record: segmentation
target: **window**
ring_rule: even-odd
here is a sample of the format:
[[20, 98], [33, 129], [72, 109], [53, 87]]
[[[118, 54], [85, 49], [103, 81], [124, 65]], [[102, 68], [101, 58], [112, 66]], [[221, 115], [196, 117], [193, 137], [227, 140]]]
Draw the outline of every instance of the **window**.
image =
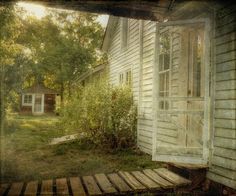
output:
[[131, 70], [127, 70], [129, 71], [126, 71], [126, 85], [131, 86], [132, 82]]
[[194, 77], [193, 86], [193, 96], [198, 97], [202, 96], [201, 95], [201, 85], [202, 87], [201, 80], [202, 80], [201, 75], [202, 70], [201, 69], [202, 47], [202, 39], [201, 35], [197, 35], [196, 48], [197, 46], [196, 51], [196, 61], [194, 66], [193, 67], [193, 73]]
[[124, 84], [130, 86], [132, 85], [132, 79], [131, 70], [128, 70], [119, 74], [119, 84], [122, 85]]
[[168, 31], [160, 35], [160, 44], [159, 63], [159, 97], [163, 99], [160, 101], [159, 102], [159, 109], [166, 110], [170, 109], [169, 108], [169, 103], [165, 98], [169, 97], [169, 88], [170, 90], [169, 83], [170, 65], [170, 37]]
[[121, 73], [119, 75], [119, 84], [123, 84], [124, 82], [124, 75], [125, 74]]
[[32, 95], [27, 94], [23, 96], [23, 104], [30, 105], [32, 104]]
[[127, 48], [128, 40], [128, 30], [129, 32], [128, 25], [128, 19], [126, 18], [122, 18], [121, 21], [121, 49]]

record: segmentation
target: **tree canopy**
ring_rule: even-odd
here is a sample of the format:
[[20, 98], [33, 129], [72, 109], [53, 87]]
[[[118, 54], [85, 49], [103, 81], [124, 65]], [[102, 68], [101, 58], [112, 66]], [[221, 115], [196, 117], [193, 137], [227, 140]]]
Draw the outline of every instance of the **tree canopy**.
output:
[[[39, 19], [32, 15], [27, 15], [25, 11], [15, 5], [0, 7], [0, 38], [1, 94], [1, 108], [4, 110], [11, 101], [22, 88], [27, 87], [35, 83], [43, 83], [61, 92], [62, 99], [71, 95], [73, 86], [77, 84], [77, 78], [90, 67], [95, 66], [103, 61], [103, 54], [99, 51], [104, 31], [100, 24], [96, 20], [98, 15], [71, 11], [65, 11], [53, 9], [48, 10], [46, 15], [43, 18]], [[3, 104], [5, 100], [5, 107]]]

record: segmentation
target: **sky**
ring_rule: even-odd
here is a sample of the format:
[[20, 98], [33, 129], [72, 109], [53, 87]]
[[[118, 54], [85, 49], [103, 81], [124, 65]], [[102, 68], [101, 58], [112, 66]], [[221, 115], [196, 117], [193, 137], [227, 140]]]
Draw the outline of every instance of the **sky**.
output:
[[[23, 8], [30, 14], [34, 15], [39, 19], [40, 19], [46, 15], [46, 8], [44, 6], [31, 3], [20, 2], [16, 4], [18, 5], [18, 6]], [[107, 24], [108, 18], [110, 16], [106, 15], [99, 15], [98, 19], [97, 20], [102, 26], [103, 27], [105, 28]]]

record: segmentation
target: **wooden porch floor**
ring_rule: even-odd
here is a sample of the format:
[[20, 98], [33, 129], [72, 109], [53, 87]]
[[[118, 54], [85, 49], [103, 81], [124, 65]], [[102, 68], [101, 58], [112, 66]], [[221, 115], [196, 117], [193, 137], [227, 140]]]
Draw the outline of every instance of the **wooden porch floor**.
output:
[[191, 184], [191, 181], [184, 178], [172, 172], [165, 168], [159, 168], [157, 169], [146, 169], [142, 171], [135, 171], [127, 172], [121, 171], [117, 173], [105, 174], [96, 174], [93, 176], [73, 177], [56, 179], [44, 180], [42, 182], [34, 181], [25, 183], [21, 182], [9, 184], [1, 184], [0, 191], [0, 195], [14, 196], [21, 195], [33, 196], [34, 195], [72, 195], [76, 196], [95, 195], [123, 195], [140, 193], [147, 192], [162, 193], [166, 191], [170, 191], [178, 187], [189, 185]]

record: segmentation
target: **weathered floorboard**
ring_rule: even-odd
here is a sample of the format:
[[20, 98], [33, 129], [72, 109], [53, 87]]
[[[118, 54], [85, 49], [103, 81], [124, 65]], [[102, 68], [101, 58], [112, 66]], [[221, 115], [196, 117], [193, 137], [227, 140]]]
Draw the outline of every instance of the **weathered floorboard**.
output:
[[106, 174], [96, 174], [95, 177], [103, 192], [106, 193], [114, 193], [118, 192], [116, 190], [105, 175]]
[[174, 184], [178, 186], [182, 185], [186, 185], [191, 184], [191, 181], [184, 178], [172, 172], [165, 168], [160, 168], [158, 169], [154, 169], [155, 173], [156, 172], [162, 177], [166, 179]]
[[37, 195], [38, 183], [37, 181], [31, 181], [33, 182], [28, 182], [26, 186], [26, 188], [24, 194], [26, 196], [36, 196]]
[[70, 183], [72, 191], [73, 196], [86, 196], [86, 194], [80, 179], [79, 177], [72, 177], [68, 180], [70, 180]]
[[44, 196], [48, 195], [46, 196], [50, 195], [53, 195], [53, 181], [51, 180], [46, 180], [42, 181], [42, 183], [40, 195], [46, 195]]
[[139, 181], [150, 189], [159, 189], [161, 188], [160, 185], [159, 185], [146, 176], [146, 175], [139, 171], [133, 171], [132, 173]]
[[144, 172], [144, 174], [151, 178], [151, 179], [160, 185], [161, 187], [166, 188], [174, 187], [174, 185], [170, 182], [166, 180], [157, 174], [157, 173], [150, 169], [146, 169], [142, 171]]
[[141, 171], [137, 171], [129, 172], [121, 171], [117, 173], [112, 173], [107, 175], [103, 174], [95, 174], [94, 176], [72, 177], [68, 178], [68, 182], [66, 178], [55, 179], [55, 188], [54, 185], [53, 180], [43, 180], [40, 186], [41, 187], [39, 190], [39, 183], [36, 181], [28, 182], [26, 185], [24, 191], [24, 183], [13, 183], [11, 186], [7, 184], [0, 184], [0, 195], [4, 195], [7, 192], [9, 196], [15, 196], [19, 195], [32, 196], [43, 195], [41, 196], [58, 195], [64, 196], [69, 195], [77, 196], [96, 195], [104, 195], [137, 194], [147, 191], [157, 191], [166, 189], [170, 188], [174, 188], [177, 186], [183, 186], [187, 185], [192, 182], [164, 168], [154, 169], [155, 170], [147, 169]]
[[108, 176], [108, 177], [111, 181], [117, 188], [120, 192], [128, 192], [132, 190], [124, 181], [121, 177], [119, 177], [117, 173], [113, 173], [111, 174], [106, 175]]
[[0, 195], [3, 195], [5, 193], [9, 186], [8, 184], [0, 184]]
[[91, 176], [84, 176], [83, 179], [85, 185], [90, 196], [91, 195], [101, 195], [102, 193], [93, 177]]
[[127, 183], [127, 184], [135, 190], [137, 191], [141, 190], [145, 190], [146, 188], [145, 186], [141, 184], [137, 179], [136, 181], [136, 178], [132, 176], [129, 172], [126, 172], [120, 171], [119, 174]]
[[69, 192], [66, 178], [62, 178], [60, 179], [56, 179], [56, 191], [58, 196], [69, 195]]
[[23, 183], [19, 182], [21, 183], [14, 183], [12, 184], [8, 193], [8, 196], [19, 196], [21, 193], [23, 187]]

